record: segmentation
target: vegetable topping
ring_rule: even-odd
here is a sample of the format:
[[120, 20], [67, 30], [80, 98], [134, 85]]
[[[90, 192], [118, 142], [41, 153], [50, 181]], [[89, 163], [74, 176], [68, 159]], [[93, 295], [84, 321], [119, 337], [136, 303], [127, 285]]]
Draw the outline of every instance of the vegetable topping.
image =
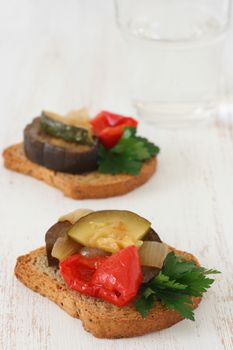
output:
[[164, 243], [149, 241], [144, 241], [141, 247], [140, 248], [139, 253], [140, 257], [141, 265], [146, 266], [148, 266], [160, 268], [163, 266], [163, 263], [169, 251], [169, 250], [168, 246]]
[[82, 247], [82, 246], [73, 240], [71, 239], [66, 235], [62, 237], [59, 237], [54, 244], [51, 253], [52, 257], [53, 257], [60, 261], [78, 252], [79, 252]]
[[133, 127], [137, 127], [138, 122], [132, 117], [127, 117], [106, 111], [101, 111], [95, 118], [91, 120], [91, 123], [93, 128], [93, 132], [100, 140], [104, 147], [108, 149], [112, 147], [117, 144], [119, 140], [123, 133], [124, 128], [127, 126]]
[[49, 266], [57, 266], [59, 261], [57, 261], [59, 260], [51, 255], [54, 245], [58, 238], [66, 236], [68, 231], [71, 226], [70, 222], [66, 221], [62, 222], [58, 222], [49, 228], [45, 235], [46, 251], [48, 263]]
[[[45, 132], [41, 128], [41, 118], [39, 117], [33, 120], [30, 124], [25, 127], [24, 132], [24, 146], [25, 156], [33, 162], [54, 170], [73, 174], [88, 172], [96, 170], [98, 166], [98, 155], [99, 141], [95, 138], [93, 146], [78, 143], [65, 141], [64, 139], [55, 137]], [[71, 127], [68, 124], [67, 127]]]
[[139, 174], [144, 162], [149, 160], [160, 152], [159, 147], [142, 137], [136, 136], [136, 130], [138, 123], [134, 118], [105, 111], [100, 112], [95, 118], [89, 119], [88, 111], [84, 108], [77, 111], [72, 111], [65, 116], [49, 111], [42, 111], [41, 116], [34, 119], [32, 123], [26, 126], [24, 130], [24, 150], [27, 157], [32, 161], [53, 170], [74, 174], [83, 173], [93, 171], [98, 169], [99, 172], [112, 174], [125, 173], [131, 175], [135, 175]]
[[113, 304], [119, 306], [123, 306], [129, 303], [129, 301], [133, 299], [137, 292], [142, 280], [142, 277], [138, 252], [137, 248], [134, 246], [130, 246], [108, 257], [102, 257], [87, 258], [79, 254], [73, 255], [60, 263], [60, 271], [65, 281], [69, 287], [87, 295], [100, 298]]
[[81, 217], [85, 217], [84, 216], [89, 214], [94, 211], [87, 209], [78, 209], [71, 212], [60, 217], [58, 221], [62, 222], [64, 221], [68, 221], [72, 224], [73, 224], [78, 221]]
[[60, 120], [56, 120], [56, 119], [50, 117], [48, 112], [42, 112], [41, 121], [41, 127], [44, 132], [52, 136], [63, 139], [64, 140], [70, 142], [74, 142], [78, 143], [83, 144], [93, 145], [93, 140], [90, 135], [87, 129], [70, 125], [67, 124]]
[[69, 112], [64, 116], [61, 115], [53, 112], [47, 111], [43, 111], [42, 114], [44, 114], [51, 119], [62, 123], [80, 128], [90, 130], [91, 129], [90, 118], [88, 111], [86, 108], [82, 108], [78, 110], [73, 110]]
[[136, 135], [136, 129], [131, 127], [125, 127], [122, 135], [117, 144], [113, 148], [109, 149], [106, 148], [102, 145], [100, 145], [99, 152], [99, 166], [98, 170], [103, 173], [117, 174], [118, 173], [127, 173], [131, 175], [138, 175], [143, 165], [143, 162], [150, 159], [154, 156], [159, 153], [160, 150], [159, 147], [150, 142], [145, 138], [140, 137]]
[[74, 224], [70, 229], [68, 233], [69, 237], [87, 247], [99, 248], [111, 253], [114, 253], [121, 249], [131, 245], [140, 246], [143, 242], [141, 240], [150, 228], [151, 224], [149, 221], [134, 213], [129, 211], [117, 210], [106, 210], [104, 211], [99, 211], [93, 212], [83, 217]]
[[194, 314], [192, 310], [192, 297], [201, 297], [204, 292], [210, 287], [214, 280], [207, 277], [210, 274], [216, 274], [221, 272], [214, 270], [208, 270], [202, 267], [198, 267], [193, 261], [188, 261], [176, 256], [174, 252], [170, 252], [165, 259], [161, 272], [153, 279], [145, 285], [142, 288], [143, 293], [140, 299], [136, 304], [136, 308], [142, 317], [146, 317], [153, 306], [158, 300], [169, 309], [177, 311], [185, 318], [192, 320], [194, 320]]
[[70, 288], [87, 295], [102, 299], [119, 307], [127, 305], [136, 295], [135, 304], [136, 309], [142, 317], [146, 317], [156, 302], [160, 302], [164, 306], [181, 314], [182, 317], [194, 320], [194, 315], [192, 307], [194, 297], [201, 297], [215, 280], [209, 278], [208, 275], [220, 273], [216, 270], [208, 270], [199, 266], [193, 260], [186, 260], [176, 255], [167, 244], [162, 242], [156, 232], [152, 229], [149, 221], [134, 213], [129, 211], [118, 210], [92, 211], [88, 209], [79, 209], [60, 218], [58, 223], [51, 227], [46, 234], [46, 246], [49, 265], [55, 265], [59, 261], [60, 272], [65, 282]]

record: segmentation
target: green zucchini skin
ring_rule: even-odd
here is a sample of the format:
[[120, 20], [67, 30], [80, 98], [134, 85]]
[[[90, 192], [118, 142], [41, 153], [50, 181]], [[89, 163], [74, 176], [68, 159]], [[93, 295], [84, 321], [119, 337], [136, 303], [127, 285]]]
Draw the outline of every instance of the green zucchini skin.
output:
[[91, 139], [89, 134], [87, 130], [83, 128], [79, 128], [74, 126], [65, 124], [48, 117], [45, 113], [46, 112], [42, 112], [41, 121], [41, 129], [48, 134], [55, 137], [60, 138], [68, 142], [75, 142], [81, 144], [93, 144], [93, 140]]
[[98, 139], [94, 139], [94, 144], [91, 146], [85, 146], [87, 149], [80, 151], [80, 147], [84, 146], [75, 143], [67, 142], [62, 140], [61, 144], [53, 144], [54, 137], [41, 131], [41, 118], [37, 117], [29, 124], [24, 128], [24, 146], [25, 156], [33, 162], [53, 170], [73, 174], [81, 174], [87, 172], [95, 171], [98, 166], [98, 155], [99, 143]]

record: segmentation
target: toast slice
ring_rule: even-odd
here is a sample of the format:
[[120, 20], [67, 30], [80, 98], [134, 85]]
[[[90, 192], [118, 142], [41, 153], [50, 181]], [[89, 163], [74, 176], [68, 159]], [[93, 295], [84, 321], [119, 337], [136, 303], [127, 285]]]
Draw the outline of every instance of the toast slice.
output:
[[[48, 267], [46, 254], [44, 246], [18, 258], [15, 269], [15, 275], [21, 282], [34, 291], [48, 298], [54, 302], [70, 315], [81, 320], [84, 328], [98, 338], [117, 338], [138, 336], [155, 331], [158, 331], [171, 326], [183, 319], [181, 315], [175, 311], [169, 310], [157, 302], [145, 320], [135, 309], [132, 303], [125, 307], [120, 308], [102, 300], [87, 296], [81, 294], [68, 288], [65, 284], [58, 270], [53, 267]], [[176, 254], [194, 262], [199, 265], [197, 259], [191, 254], [171, 248]], [[197, 307], [202, 298], [193, 298], [193, 309]]]
[[67, 196], [76, 199], [85, 199], [104, 198], [126, 194], [127, 193], [142, 185], [152, 176], [156, 169], [157, 161], [156, 156], [144, 163], [144, 164], [139, 175], [134, 176], [125, 174], [119, 174], [115, 175], [99, 173], [97, 170], [89, 173], [74, 175], [55, 171], [39, 165], [29, 160], [25, 155], [22, 142], [19, 144], [13, 145], [5, 149], [3, 153], [5, 167], [7, 168], [33, 177], [59, 189]]

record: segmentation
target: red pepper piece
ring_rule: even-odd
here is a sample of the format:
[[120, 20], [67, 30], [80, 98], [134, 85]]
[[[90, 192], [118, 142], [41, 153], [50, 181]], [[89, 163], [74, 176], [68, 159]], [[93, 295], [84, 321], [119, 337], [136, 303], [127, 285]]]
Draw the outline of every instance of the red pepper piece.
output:
[[118, 306], [124, 306], [135, 296], [142, 281], [142, 276], [137, 246], [130, 246], [108, 257], [102, 257], [88, 258], [84, 257], [79, 254], [74, 255], [64, 260], [60, 264], [60, 271], [65, 281], [69, 287], [76, 290], [81, 293], [100, 298]]
[[95, 118], [91, 120], [93, 131], [94, 134], [99, 137], [101, 142], [106, 148], [110, 148], [116, 145], [122, 135], [124, 127], [128, 126], [136, 128], [138, 123], [134, 118], [120, 115], [111, 112], [105, 111], [101, 111]]
[[[112, 127], [108, 127], [103, 130], [99, 135], [99, 139], [100, 141], [104, 146], [104, 147], [108, 149], [111, 148], [117, 144], [123, 133], [123, 131], [126, 126], [126, 125], [118, 125], [119, 126]], [[129, 125], [127, 125], [127, 126], [131, 126]]]
[[59, 266], [60, 267], [60, 271], [65, 281], [69, 287], [87, 295], [93, 296], [97, 296], [98, 292], [94, 287], [91, 282], [92, 277], [95, 271], [106, 258], [107, 257], [101, 257], [87, 258], [79, 254], [74, 255], [69, 257], [62, 261]]
[[123, 116], [121, 115], [106, 111], [101, 111], [95, 118], [91, 120], [92, 128], [93, 126], [93, 131], [96, 136], [100, 136], [99, 135], [103, 129], [104, 130], [107, 127], [113, 127], [115, 126], [124, 124], [128, 122], [131, 126], [135, 127], [137, 126], [137, 122], [134, 118], [130, 117]]
[[139, 257], [138, 250], [136, 246], [130, 246], [124, 249], [123, 249], [109, 257], [101, 264], [94, 274], [91, 282], [95, 285], [100, 285], [101, 287], [99, 290], [98, 295], [100, 298], [118, 306], [123, 306], [129, 303], [130, 299], [131, 301], [137, 293], [139, 287], [142, 281], [142, 276]]

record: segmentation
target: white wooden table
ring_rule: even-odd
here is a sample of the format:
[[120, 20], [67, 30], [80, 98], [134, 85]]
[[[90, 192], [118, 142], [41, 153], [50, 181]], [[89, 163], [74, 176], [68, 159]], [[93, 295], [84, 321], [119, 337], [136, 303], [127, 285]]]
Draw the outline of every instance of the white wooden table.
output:
[[[141, 128], [143, 133], [160, 145], [162, 150], [157, 174], [144, 186], [125, 196], [103, 200], [76, 201], [65, 197], [58, 191], [38, 181], [4, 169], [1, 157], [0, 162], [0, 350], [70, 349], [91, 350], [151, 349], [168, 350], [194, 350], [198, 349], [233, 350], [233, 257], [233, 134], [232, 115], [229, 110], [224, 110], [211, 127], [204, 129], [172, 131], [154, 129], [142, 123]], [[80, 207], [89, 207], [93, 209], [124, 208], [140, 213], [150, 219], [163, 240], [177, 247], [194, 253], [205, 267], [215, 267], [222, 272], [196, 312], [196, 322], [184, 321], [167, 330], [137, 338], [117, 340], [98, 340], [83, 330], [80, 321], [71, 318], [51, 302], [27, 289], [16, 280], [13, 273], [16, 257], [44, 244], [45, 231], [62, 214]], [[131, 114], [127, 87], [125, 81], [122, 43], [114, 24], [112, 1], [76, 0], [20, 0], [0, 0], [0, 148], [21, 140], [23, 127], [43, 108], [62, 112], [85, 105], [89, 106], [93, 114], [103, 108]]]

